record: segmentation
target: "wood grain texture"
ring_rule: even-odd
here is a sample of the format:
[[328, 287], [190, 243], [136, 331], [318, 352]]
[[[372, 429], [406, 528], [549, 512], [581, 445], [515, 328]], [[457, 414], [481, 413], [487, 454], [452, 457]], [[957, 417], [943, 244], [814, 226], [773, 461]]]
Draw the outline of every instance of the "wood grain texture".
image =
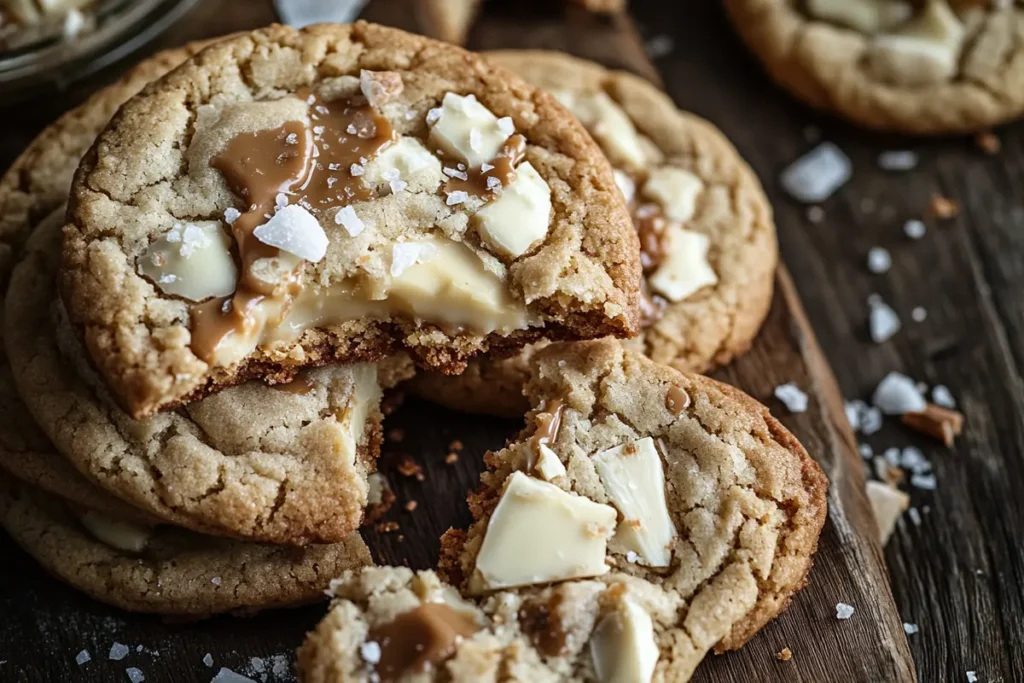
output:
[[[923, 681], [963, 680], [965, 670], [978, 670], [981, 680], [1024, 681], [1024, 628], [1023, 504], [1012, 488], [1024, 484], [1024, 385], [1020, 373], [1024, 358], [1024, 244], [1020, 162], [1024, 136], [1006, 131], [1006, 158], [986, 159], [962, 141], [921, 144], [923, 163], [914, 173], [898, 177], [876, 169], [877, 152], [907, 143], [871, 136], [806, 111], [770, 85], [734, 38], [715, 2], [670, 3], [636, 0], [634, 17], [648, 35], [671, 35], [676, 50], [659, 64], [668, 92], [684, 107], [714, 121], [734, 140], [765, 181], [777, 210], [783, 252], [826, 352], [822, 356], [787, 274], [781, 273], [769, 322], [749, 355], [717, 375], [766, 402], [819, 460], [831, 480], [830, 514], [810, 583], [788, 610], [739, 652], [707, 659], [694, 681], [911, 681], [915, 678], [900, 620], [919, 623], [922, 632], [909, 639]], [[125, 680], [125, 667], [138, 666], [150, 681], [208, 681], [221, 665], [257, 675], [251, 658], [291, 654], [305, 632], [324, 612], [317, 606], [245, 619], [222, 618], [194, 624], [167, 625], [157, 618], [126, 615], [94, 603], [45, 576], [4, 537], [0, 549], [0, 680]], [[967, 431], [955, 454], [928, 448], [940, 476], [937, 493], [915, 493], [915, 504], [928, 511], [920, 528], [903, 523], [887, 552], [900, 611], [895, 610], [862, 488], [864, 474], [825, 356], [832, 362], [847, 397], [864, 396], [890, 368], [951, 387], [968, 416]], [[402, 525], [399, 532], [365, 534], [381, 560], [428, 568], [436, 562], [440, 530], [469, 523], [464, 493], [475, 486], [481, 456], [519, 430], [515, 422], [464, 417], [412, 400], [387, 421], [406, 433], [401, 443], [389, 443], [383, 463], [400, 499], [389, 517]], [[638, 38], [623, 24], [562, 10], [558, 3], [495, 3], [470, 35], [475, 48], [557, 47], [652, 77]], [[826, 205], [827, 223], [813, 226], [777, 189], [777, 171], [807, 148], [804, 128], [812, 122], [851, 154], [859, 171], [853, 182]], [[267, 23], [273, 15], [265, 0], [203, 0], [190, 19], [161, 41], [163, 46]], [[917, 243], [907, 243], [898, 229], [904, 218], [920, 215], [932, 191], [943, 191], [964, 201], [965, 214]], [[83, 96], [84, 89], [30, 111], [3, 113], [11, 132], [0, 139], [0, 162], [7, 163], [43, 123]], [[877, 290], [904, 315], [907, 328], [894, 342], [876, 347], [865, 340], [866, 297]], [[808, 412], [793, 416], [770, 397], [773, 387], [792, 380], [812, 395]], [[878, 243], [891, 249], [898, 265], [885, 277], [869, 276], [863, 265], [865, 250]], [[369, 10], [375, 19], [398, 25], [412, 16], [397, 0], [375, 0]], [[877, 450], [889, 445], [931, 445], [894, 425], [871, 439]], [[424, 482], [397, 475], [394, 465], [408, 453], [424, 466]], [[119, 662], [105, 661], [114, 640], [145, 649]], [[834, 605], [841, 600], [858, 608], [848, 623], [834, 620]], [[466, 444], [458, 463], [444, 464], [449, 443], [457, 438]], [[908, 311], [919, 304], [930, 311], [925, 324], [910, 324]], [[73, 657], [85, 647], [95, 660], [81, 669]], [[784, 646], [795, 656], [786, 664], [773, 657]], [[523, 22], [524, 12], [539, 12], [540, 23]], [[207, 651], [215, 657], [212, 671], [201, 663]], [[413, 513], [402, 510], [407, 499], [419, 502]]]

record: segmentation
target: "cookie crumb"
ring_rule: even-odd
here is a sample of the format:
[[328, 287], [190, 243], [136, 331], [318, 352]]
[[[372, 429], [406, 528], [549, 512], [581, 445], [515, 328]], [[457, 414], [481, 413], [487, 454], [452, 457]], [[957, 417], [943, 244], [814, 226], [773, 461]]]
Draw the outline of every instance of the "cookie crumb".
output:
[[451, 452], [446, 455], [445, 459], [445, 463], [449, 465], [456, 463], [459, 459], [459, 455], [455, 452]]
[[792, 658], [792, 652], [789, 647], [784, 647], [781, 651], [776, 654], [776, 658], [781, 661], [790, 661]]
[[997, 155], [1001, 150], [1001, 139], [991, 131], [983, 131], [976, 134], [975, 141], [978, 147], [985, 153], [991, 155]]
[[399, 463], [396, 470], [403, 476], [410, 477], [414, 477], [419, 481], [423, 481], [425, 478], [422, 468], [411, 456], [405, 455]]
[[145, 679], [143, 672], [139, 669], [134, 667], [126, 668], [126, 674], [128, 678], [131, 683], [142, 683]]
[[954, 218], [959, 215], [960, 211], [959, 205], [955, 200], [941, 195], [936, 194], [932, 196], [928, 211], [928, 215], [942, 220], [946, 220]]
[[404, 438], [404, 431], [400, 428], [393, 428], [388, 431], [387, 436], [388, 440], [398, 443], [402, 442]]
[[801, 413], [806, 412], [809, 402], [807, 394], [800, 389], [793, 383], [786, 383], [775, 388], [774, 394], [787, 408], [792, 413]]
[[926, 226], [921, 220], [911, 219], [904, 224], [903, 230], [905, 235], [909, 238], [915, 240], [921, 239], [926, 233]]
[[926, 403], [923, 407], [913, 411], [906, 411], [901, 418], [904, 424], [921, 433], [941, 440], [947, 448], [952, 447], [956, 437], [962, 433], [964, 419], [963, 414], [955, 410], [931, 403]]
[[836, 618], [839, 620], [847, 620], [851, 618], [855, 610], [853, 606], [840, 602], [836, 606]]
[[404, 507], [406, 511], [411, 512], [415, 511], [418, 506], [417, 501], [413, 500], [408, 500]]
[[91, 657], [88, 651], [84, 649], [78, 653], [75, 658], [75, 661], [77, 665], [81, 666], [91, 661]]
[[400, 528], [398, 523], [394, 521], [384, 521], [386, 522], [381, 522], [376, 525], [375, 528], [379, 533], [389, 533], [397, 531]]
[[917, 624], [911, 623], [903, 623], [903, 627], [905, 634], [910, 635], [916, 634], [919, 632], [919, 628]]
[[459, 452], [463, 451], [464, 445], [460, 440], [456, 439], [451, 442], [448, 447], [450, 451]]
[[108, 655], [108, 659], [115, 661], [119, 661], [125, 658], [130, 653], [130, 649], [126, 645], [116, 642], [112, 646]]

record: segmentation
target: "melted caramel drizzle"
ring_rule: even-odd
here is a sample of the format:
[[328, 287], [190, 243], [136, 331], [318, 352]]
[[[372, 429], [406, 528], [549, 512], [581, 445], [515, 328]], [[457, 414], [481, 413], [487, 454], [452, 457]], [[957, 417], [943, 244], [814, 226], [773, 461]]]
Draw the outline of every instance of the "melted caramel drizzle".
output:
[[688, 393], [680, 387], [676, 386], [670, 386], [666, 394], [665, 401], [666, 408], [676, 416], [681, 414], [690, 406], [691, 399]]
[[[253, 276], [251, 269], [256, 260], [280, 256], [280, 250], [257, 240], [253, 233], [276, 210], [276, 197], [282, 193], [290, 195], [290, 203], [297, 203], [315, 214], [353, 202], [370, 199], [375, 195], [351, 170], [353, 164], [364, 165], [397, 138], [390, 121], [377, 113], [361, 96], [329, 104], [312, 95], [310, 116], [313, 125], [291, 121], [276, 129], [239, 134], [230, 140], [221, 154], [211, 161], [211, 166], [222, 173], [232, 191], [248, 203], [249, 208], [231, 226], [237, 245], [241, 266], [238, 287], [233, 295], [210, 300], [192, 307], [192, 349], [206, 364], [215, 364], [217, 347], [234, 334], [250, 335], [259, 323], [254, 311], [267, 297], [283, 300], [282, 314], [287, 311], [287, 305], [301, 290], [294, 281], [295, 272], [278, 285], [269, 285]], [[300, 91], [297, 96], [304, 99], [311, 98], [311, 91]]]
[[423, 672], [437, 666], [453, 656], [462, 639], [470, 637], [479, 630], [478, 625], [468, 616], [443, 603], [425, 603], [410, 611], [399, 615], [393, 621], [371, 629], [368, 638], [381, 646], [381, 657], [375, 670], [382, 681], [396, 680], [409, 672]]
[[290, 382], [271, 385], [274, 389], [297, 395], [307, 395], [316, 389], [316, 382], [312, 379], [308, 373], [300, 373]]
[[559, 613], [559, 609], [564, 601], [564, 595], [560, 592], [555, 592], [548, 600], [541, 602], [529, 602], [520, 609], [519, 618], [524, 632], [528, 634], [539, 651], [546, 656], [555, 657], [562, 655], [566, 651], [567, 639], [567, 633]]
[[[498, 196], [498, 188], [505, 189], [514, 182], [517, 174], [516, 168], [525, 157], [527, 143], [524, 136], [517, 134], [508, 139], [496, 157], [489, 162], [490, 167], [486, 172], [480, 167], [463, 170], [468, 178], [449, 177], [443, 190], [447, 193], [462, 191], [488, 201]], [[458, 168], [459, 163], [446, 158], [445, 168]], [[494, 188], [489, 185], [489, 178], [496, 178], [498, 183]]]
[[541, 445], [547, 446], [556, 440], [561, 424], [565, 406], [563, 399], [552, 399], [545, 402], [541, 412], [535, 418], [538, 425], [536, 430], [529, 440], [529, 447], [527, 457], [527, 473], [532, 472], [538, 461]]

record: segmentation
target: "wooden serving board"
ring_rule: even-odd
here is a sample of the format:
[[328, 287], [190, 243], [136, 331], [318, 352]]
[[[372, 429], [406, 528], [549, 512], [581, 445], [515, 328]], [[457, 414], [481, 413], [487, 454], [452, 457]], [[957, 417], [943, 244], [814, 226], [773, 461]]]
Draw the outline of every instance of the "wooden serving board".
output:
[[[831, 483], [828, 515], [808, 587], [797, 595], [788, 610], [738, 652], [708, 657], [692, 680], [724, 682], [772, 681], [908, 683], [915, 680], [914, 666], [888, 582], [870, 508], [863, 490], [864, 472], [832, 373], [822, 354], [785, 268], [779, 270], [773, 307], [751, 352], [714, 376], [738, 386], [769, 405], [821, 464]], [[207, 682], [223, 666], [258, 680], [293, 680], [291, 672], [274, 674], [274, 663], [294, 660], [294, 650], [325, 611], [322, 605], [269, 613], [246, 619], [223, 617], [196, 623], [168, 624], [159, 618], [126, 614], [90, 600], [42, 574], [37, 565], [2, 536], [0, 546], [0, 680], [127, 680], [126, 667], [140, 668], [146, 681]], [[521, 428], [520, 422], [460, 415], [411, 398], [388, 418], [385, 429], [402, 431], [402, 441], [387, 440], [381, 466], [398, 498], [384, 520], [398, 523], [397, 531], [380, 532], [370, 526], [363, 532], [378, 562], [425, 568], [436, 566], [440, 534], [451, 526], [464, 527], [470, 522], [464, 495], [476, 486], [484, 452], [501, 446]], [[521, 48], [561, 49], [660, 81], [629, 18], [602, 19], [554, 3], [497, 3], [491, 3], [472, 31], [471, 46], [476, 49]], [[207, 1], [168, 38], [168, 44], [257, 26], [273, 20], [272, 8], [265, 0]], [[370, 19], [415, 30], [415, 16], [406, 0], [374, 0], [365, 14]], [[792, 381], [810, 394], [807, 412], [792, 415], [770, 397], [775, 386]], [[397, 467], [408, 455], [422, 466], [423, 479], [400, 475]], [[106, 656], [114, 642], [128, 644], [133, 650], [123, 661], [109, 661]], [[834, 610], [839, 601], [856, 607], [854, 618], [838, 622]], [[454, 439], [464, 444], [458, 460], [449, 464], [445, 458]], [[93, 658], [84, 668], [77, 665], [74, 656], [84, 648]], [[787, 646], [793, 653], [792, 661], [779, 662], [774, 655]], [[202, 662], [208, 652], [213, 657], [212, 669]], [[414, 512], [404, 509], [408, 500], [417, 502]]]

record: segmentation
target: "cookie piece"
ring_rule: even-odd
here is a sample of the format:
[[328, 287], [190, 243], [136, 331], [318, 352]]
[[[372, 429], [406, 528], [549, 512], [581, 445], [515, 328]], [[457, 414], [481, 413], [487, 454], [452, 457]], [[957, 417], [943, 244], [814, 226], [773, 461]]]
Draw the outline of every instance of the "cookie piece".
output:
[[[525, 51], [491, 52], [487, 57], [551, 92], [580, 117], [606, 152], [632, 208], [643, 251], [645, 282], [643, 332], [627, 346], [683, 371], [703, 372], [727, 363], [750, 347], [771, 306], [778, 252], [772, 209], [754, 173], [720, 132], [706, 121], [677, 109], [668, 97], [644, 80], [623, 72], [611, 72], [596, 64], [558, 53]], [[458, 410], [515, 417], [529, 409], [521, 390], [528, 371], [528, 354], [503, 360], [475, 360], [461, 377], [449, 377], [424, 371], [412, 384], [415, 393]]]
[[459, 45], [465, 44], [471, 26], [480, 8], [481, 0], [417, 0], [416, 7], [420, 22], [423, 26], [423, 33], [447, 42]]
[[1009, 2], [926, 0], [807, 0], [728, 0], [724, 3], [740, 35], [760, 60], [774, 80], [805, 103], [874, 129], [912, 134], [947, 134], [979, 130], [1019, 117], [1024, 110], [1024, 39], [1024, 9]]
[[[676, 642], [677, 664], [690, 672], [713, 645], [718, 652], [739, 647], [785, 607], [792, 595], [804, 585], [825, 517], [827, 480], [821, 470], [792, 435], [763, 406], [736, 389], [701, 376], [684, 374], [656, 363], [609, 340], [552, 346], [537, 353], [526, 392], [534, 408], [522, 439], [489, 457], [482, 489], [469, 500], [475, 521], [468, 532], [449, 531], [444, 540], [442, 566], [453, 583], [472, 595], [582, 577], [601, 579], [609, 570], [644, 579], [674, 595], [682, 605], [679, 624], [686, 626]], [[725, 604], [730, 618], [717, 619]]]
[[682, 630], [674, 626], [679, 600], [648, 582], [623, 575], [609, 576], [606, 581], [577, 581], [542, 588], [503, 592], [478, 600], [466, 600], [431, 571], [414, 573], [407, 568], [377, 567], [348, 572], [330, 585], [336, 598], [326, 618], [310, 633], [298, 654], [298, 667], [303, 683], [341, 683], [375, 681], [448, 681], [455, 683], [495, 680], [528, 683], [575, 681], [623, 681], [647, 683], [653, 675], [664, 681], [685, 681], [687, 674], [675, 666], [674, 640]]
[[360, 525], [368, 493], [367, 475], [374, 470], [380, 442], [380, 395], [376, 366], [367, 364], [311, 370], [292, 383], [271, 388], [251, 381], [173, 411], [136, 421], [119, 410], [90, 369], [87, 358], [65, 317], [56, 289], [59, 261], [61, 220], [44, 223], [24, 246], [24, 256], [13, 272], [6, 298], [4, 335], [7, 354], [22, 400], [53, 444], [91, 481], [123, 500], [157, 518], [192, 530], [261, 541], [294, 544], [341, 541]]
[[171, 527], [146, 527], [130, 524], [84, 509], [75, 510], [54, 497], [0, 479], [0, 523], [17, 543], [50, 573], [96, 599], [129, 611], [200, 617], [226, 612], [251, 614], [264, 609], [310, 603], [321, 599], [331, 577], [361, 566], [372, 564], [370, 553], [356, 532], [340, 543], [329, 545], [312, 545], [302, 549], [255, 544], [203, 536]]
[[639, 268], [635, 234], [606, 160], [583, 129], [554, 99], [458, 47], [359, 22], [353, 26], [321, 25], [299, 31], [279, 25], [218, 43], [126, 103], [86, 157], [76, 178], [63, 251], [63, 299], [100, 375], [130, 413], [137, 418], [255, 377], [288, 382], [300, 368], [336, 362], [374, 362], [404, 347], [419, 364], [458, 373], [469, 358], [488, 349], [517, 348], [542, 336], [573, 339], [634, 333], [638, 316]]

